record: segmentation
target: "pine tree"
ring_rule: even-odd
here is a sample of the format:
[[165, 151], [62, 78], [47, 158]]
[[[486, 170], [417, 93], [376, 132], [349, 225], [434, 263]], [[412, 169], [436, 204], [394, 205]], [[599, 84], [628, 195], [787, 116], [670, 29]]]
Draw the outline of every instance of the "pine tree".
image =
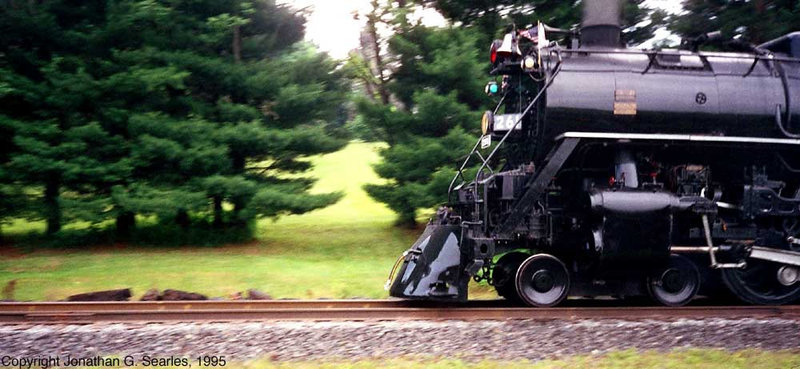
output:
[[3, 5], [0, 22], [4, 31], [0, 39], [0, 49], [2, 53], [3, 84], [7, 87], [2, 95], [2, 113], [8, 118], [5, 125], [13, 148], [7, 155], [4, 165], [6, 180], [23, 187], [18, 193], [26, 192], [24, 188], [39, 189], [43, 192], [40, 200], [30, 206], [32, 210], [27, 217], [46, 219], [48, 233], [58, 232], [64, 220], [80, 218], [94, 222], [103, 219], [97, 215], [88, 218], [86, 214], [102, 214], [108, 200], [98, 193], [105, 183], [118, 181], [125, 176], [128, 168], [125, 162], [123, 141], [102, 127], [94, 102], [98, 97], [96, 81], [91, 72], [97, 65], [91, 57], [93, 30], [98, 17], [105, 9], [103, 4], [93, 3], [78, 7], [71, 7], [62, 1], [21, 4], [12, 3]]
[[[307, 191], [314, 181], [285, 174], [306, 172], [311, 166], [302, 158], [339, 149], [346, 142], [333, 136], [348, 86], [329, 57], [299, 43], [304, 31], [303, 13], [269, 0], [185, 1], [130, 0], [89, 2], [78, 6], [69, 1], [50, 0], [44, 2], [20, 4], [13, 2], [0, 5], [0, 72], [0, 130], [2, 134], [0, 207], [32, 210], [23, 216], [48, 220], [48, 233], [57, 232], [65, 221], [82, 220], [97, 223], [114, 218], [121, 233], [130, 232], [137, 214], [154, 215], [188, 225], [192, 218], [211, 217], [217, 225], [245, 223], [254, 217], [306, 212], [336, 202], [338, 194], [311, 195]], [[36, 193], [24, 206], [7, 194]], [[223, 202], [231, 203], [233, 210], [226, 212]]]
[[675, 19], [671, 22], [669, 29], [686, 38], [692, 38], [710, 32], [721, 31], [724, 39], [738, 38], [742, 41], [759, 44], [791, 32], [800, 30], [800, 2], [789, 0], [724, 1], [708, 1], [690, 0], [682, 2], [686, 13]]
[[[375, 166], [376, 173], [391, 181], [382, 185], [369, 185], [365, 188], [370, 196], [386, 204], [398, 214], [398, 224], [414, 224], [418, 208], [428, 207], [443, 200], [457, 160], [476, 139], [467, 132], [475, 132], [478, 126], [480, 107], [487, 101], [482, 92], [485, 71], [479, 60], [477, 38], [473, 31], [454, 28], [436, 29], [409, 22], [405, 16], [410, 9], [384, 4], [384, 7], [374, 7], [373, 13], [380, 12], [381, 17], [371, 14], [368, 19], [390, 22], [395, 34], [387, 40], [388, 50], [379, 63], [373, 58], [370, 68], [360, 68], [377, 77], [376, 89], [382, 89], [385, 93], [374, 92], [374, 98], [367, 97], [358, 99], [357, 104], [360, 118], [376, 137], [389, 143], [389, 147], [381, 151], [382, 162]], [[380, 76], [380, 68], [386, 68], [384, 76]], [[376, 44], [381, 44], [383, 40], [372, 40]], [[392, 99], [384, 98], [385, 94], [390, 94]]]
[[[419, 3], [435, 7], [439, 11], [449, 20], [480, 29], [481, 34], [491, 37], [487, 42], [501, 35], [508, 24], [516, 24], [519, 28], [535, 24], [540, 21], [550, 26], [566, 29], [577, 29], [581, 21], [581, 1], [527, 0], [508, 0], [494, 1], [472, 0], [418, 0]], [[664, 24], [666, 16], [663, 10], [650, 8], [644, 5], [644, 0], [621, 0], [623, 5], [622, 12], [623, 41], [630, 45], [635, 45], [652, 38], [656, 29]]]
[[[165, 7], [158, 13], [169, 19], [182, 19], [181, 27], [170, 32], [194, 38], [190, 41], [179, 38], [161, 45], [145, 39], [141, 42], [150, 46], [123, 53], [132, 66], [154, 68], [174, 68], [186, 77], [171, 87], [182, 92], [169, 99], [167, 105], [159, 106], [160, 115], [137, 115], [132, 121], [137, 129], [133, 134], [139, 141], [133, 145], [135, 187], [116, 190], [121, 207], [130, 213], [178, 213], [177, 221], [185, 224], [187, 213], [202, 214], [210, 210], [214, 225], [240, 224], [256, 216], [276, 216], [289, 213], [301, 213], [331, 204], [339, 198], [338, 194], [309, 195], [307, 191], [313, 182], [305, 179], [285, 179], [285, 173], [302, 173], [311, 167], [301, 157], [332, 151], [343, 146], [344, 141], [330, 137], [325, 127], [334, 119], [346, 95], [345, 85], [332, 60], [312, 49], [295, 45], [303, 36], [303, 19], [291, 9], [266, 1], [216, 1], [188, 6]], [[229, 214], [223, 209], [226, 201], [233, 207]], [[197, 28], [205, 31], [197, 35]]]

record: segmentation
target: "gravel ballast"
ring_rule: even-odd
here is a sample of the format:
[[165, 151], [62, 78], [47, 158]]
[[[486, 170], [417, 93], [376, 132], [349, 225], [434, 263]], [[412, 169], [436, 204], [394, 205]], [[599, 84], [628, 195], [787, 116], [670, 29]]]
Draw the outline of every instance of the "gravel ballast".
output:
[[800, 321], [780, 319], [682, 319], [673, 321], [644, 320], [640, 321], [607, 320], [553, 321], [518, 320], [464, 322], [460, 321], [356, 322], [266, 322], [58, 325], [0, 325], [0, 355], [11, 355], [15, 357], [58, 356], [88, 357], [114, 355], [193, 358], [202, 355], [222, 355], [233, 361], [267, 358], [272, 360], [382, 358], [414, 355], [460, 357], [468, 359], [523, 359], [536, 360], [576, 354], [596, 354], [620, 349], [667, 350], [678, 348], [720, 348], [734, 350], [753, 348], [772, 350], [800, 348]]

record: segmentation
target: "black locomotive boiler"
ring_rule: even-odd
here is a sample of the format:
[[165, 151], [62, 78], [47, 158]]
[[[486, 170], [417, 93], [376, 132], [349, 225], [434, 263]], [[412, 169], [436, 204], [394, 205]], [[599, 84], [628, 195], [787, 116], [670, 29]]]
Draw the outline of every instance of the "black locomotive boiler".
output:
[[[697, 52], [699, 44], [717, 37], [711, 33], [685, 43], [680, 50], [634, 50], [620, 46], [619, 1], [584, 1], [584, 17], [579, 35], [539, 25], [529, 29], [515, 29], [491, 45], [492, 78], [485, 91], [498, 98], [497, 108], [483, 114], [483, 134], [451, 183], [448, 203], [397, 263], [388, 285], [392, 296], [410, 299], [467, 300], [469, 279], [488, 281], [502, 297], [532, 306], [555, 306], [569, 296], [648, 296], [670, 307], [686, 304], [708, 285], [721, 285], [746, 302], [757, 304], [784, 304], [800, 299], [800, 31], [757, 46], [739, 45], [742, 53]], [[567, 46], [546, 39], [554, 34], [565, 35]]]

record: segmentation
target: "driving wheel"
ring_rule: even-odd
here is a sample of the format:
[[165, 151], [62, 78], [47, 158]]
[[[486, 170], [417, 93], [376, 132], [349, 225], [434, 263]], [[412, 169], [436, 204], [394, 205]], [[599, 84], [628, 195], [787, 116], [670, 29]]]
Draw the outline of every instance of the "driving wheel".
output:
[[520, 266], [517, 272], [515, 281], [517, 294], [524, 303], [530, 306], [545, 307], [555, 306], [567, 297], [569, 291], [570, 283], [569, 273], [564, 263], [554, 256], [546, 254], [537, 254], [526, 259]]
[[696, 295], [700, 286], [700, 275], [698, 269], [692, 261], [680, 255], [671, 255], [666, 266], [657, 270], [648, 277], [647, 284], [648, 293], [656, 301], [667, 306], [683, 306], [692, 300]]

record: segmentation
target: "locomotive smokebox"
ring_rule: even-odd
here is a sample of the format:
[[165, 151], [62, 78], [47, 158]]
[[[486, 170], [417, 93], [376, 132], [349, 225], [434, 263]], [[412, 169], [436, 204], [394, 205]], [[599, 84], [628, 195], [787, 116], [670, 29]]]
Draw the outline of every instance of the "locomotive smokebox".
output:
[[621, 47], [621, 42], [620, 36], [621, 32], [621, 15], [622, 5], [620, 0], [583, 0], [583, 17], [581, 27], [580, 39], [582, 47]]

